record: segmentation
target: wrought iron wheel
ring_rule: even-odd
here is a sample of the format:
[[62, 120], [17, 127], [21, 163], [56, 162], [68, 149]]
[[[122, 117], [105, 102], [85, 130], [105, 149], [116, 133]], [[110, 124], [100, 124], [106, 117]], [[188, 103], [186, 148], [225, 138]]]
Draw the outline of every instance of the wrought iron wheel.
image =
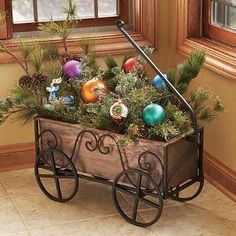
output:
[[40, 188], [45, 195], [52, 200], [60, 202], [65, 202], [71, 200], [76, 194], [78, 190], [79, 184], [78, 176], [76, 168], [71, 160], [66, 154], [59, 150], [51, 148], [39, 155], [35, 163], [35, 176], [38, 184]]
[[197, 197], [201, 192], [203, 188], [204, 184], [204, 178], [205, 177], [201, 176], [194, 179], [190, 180], [183, 184], [171, 189], [170, 193], [169, 194], [171, 199], [182, 202], [189, 201]]
[[[139, 226], [144, 227], [149, 226], [153, 224], [158, 220], [161, 215], [163, 206], [163, 199], [158, 186], [151, 176], [144, 172], [139, 170], [133, 169], [128, 169], [118, 174], [114, 181], [112, 194], [114, 203], [118, 211], [122, 217], [130, 223]], [[129, 202], [129, 206], [127, 209], [123, 207], [119, 199], [119, 195], [122, 195], [122, 198], [127, 200]], [[145, 214], [145, 210], [149, 211], [148, 217], [144, 216], [144, 218], [141, 213]]]

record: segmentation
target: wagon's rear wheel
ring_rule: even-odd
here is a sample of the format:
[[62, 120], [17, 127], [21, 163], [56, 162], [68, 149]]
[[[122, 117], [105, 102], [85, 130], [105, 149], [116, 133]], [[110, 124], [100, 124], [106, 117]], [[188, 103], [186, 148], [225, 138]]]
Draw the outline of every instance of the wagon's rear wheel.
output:
[[[153, 224], [158, 220], [161, 215], [163, 206], [163, 199], [158, 186], [151, 176], [146, 173], [142, 171], [133, 169], [129, 169], [122, 172], [115, 178], [113, 186], [113, 200], [116, 207], [121, 216], [126, 220], [131, 223], [135, 225], [144, 227], [149, 226]], [[122, 206], [121, 201], [119, 198], [120, 193], [129, 203], [130, 208], [126, 209]], [[148, 209], [148, 216], [144, 214]]]
[[176, 187], [171, 189], [170, 194], [171, 199], [182, 202], [189, 201], [197, 197], [201, 192], [203, 188], [204, 184], [204, 177], [202, 176], [200, 176], [195, 179], [190, 180]]
[[38, 184], [41, 189], [46, 196], [51, 199], [55, 201], [61, 202], [65, 202], [70, 200], [77, 194], [79, 184], [77, 171], [73, 163], [69, 157], [64, 153], [56, 149], [50, 149], [40, 154], [35, 163], [35, 176]]

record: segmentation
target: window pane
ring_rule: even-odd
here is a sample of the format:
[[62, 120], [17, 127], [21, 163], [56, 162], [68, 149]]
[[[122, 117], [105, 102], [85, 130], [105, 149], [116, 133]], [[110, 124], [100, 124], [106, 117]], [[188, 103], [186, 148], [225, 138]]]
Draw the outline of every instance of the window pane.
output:
[[94, 0], [76, 0], [76, 1], [78, 8], [78, 14], [80, 18], [93, 18], [95, 17], [94, 8]]
[[212, 4], [213, 20], [212, 18], [213, 22], [213, 23], [224, 26], [225, 22], [225, 4], [217, 2], [214, 2], [213, 0]]
[[236, 30], [236, 8], [232, 7], [229, 7], [228, 10], [228, 16], [227, 27], [232, 28], [230, 29]]
[[31, 0], [12, 0], [12, 4], [13, 12], [12, 10], [13, 16], [13, 22], [17, 24], [18, 23], [23, 23], [34, 22], [33, 5], [33, 1]]
[[117, 0], [98, 0], [98, 15], [99, 17], [114, 16], [118, 15], [117, 10]]
[[37, 0], [38, 6], [38, 21], [47, 21], [52, 19], [57, 20], [61, 20], [65, 19], [64, 7], [66, 7], [67, 1], [63, 0], [49, 0], [51, 1], [45, 0]]

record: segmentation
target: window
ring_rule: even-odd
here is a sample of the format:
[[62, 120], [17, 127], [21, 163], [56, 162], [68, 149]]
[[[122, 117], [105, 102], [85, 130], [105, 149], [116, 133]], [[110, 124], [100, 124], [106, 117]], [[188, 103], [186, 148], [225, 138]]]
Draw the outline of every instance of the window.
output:
[[205, 66], [209, 69], [228, 78], [235, 80], [236, 76], [236, 41], [235, 18], [235, 6], [236, 8], [235, 0], [177, 0], [176, 10], [177, 8], [177, 53], [183, 55], [187, 55], [194, 49], [204, 50], [207, 56]]
[[[98, 18], [88, 18], [79, 22], [79, 27], [88, 25], [86, 26], [110, 25], [114, 26], [117, 20], [120, 18], [126, 22], [129, 22], [128, 27], [130, 34], [141, 47], [147, 46], [147, 45], [158, 48], [158, 24], [159, 20], [158, 18], [159, 0], [150, 0], [147, 5], [147, 0], [118, 0], [118, 8], [119, 13], [118, 17]], [[115, 27], [114, 28], [108, 27], [112, 30], [107, 29], [106, 32], [102, 31], [97, 32], [96, 27], [94, 34], [90, 35], [96, 42], [96, 54], [101, 56], [112, 55], [121, 55], [126, 53], [131, 50], [134, 50], [133, 46], [126, 39]], [[6, 39], [5, 44], [11, 52], [17, 54], [19, 50], [15, 41], [10, 39], [12, 36], [12, 25], [10, 19], [12, 19], [11, 12], [7, 9], [11, 9], [12, 0], [0, 0], [0, 9], [7, 10], [7, 22], [4, 28], [0, 28], [0, 39]], [[78, 48], [78, 37], [76, 35], [68, 40], [68, 47], [71, 53], [80, 53], [80, 48]], [[54, 44], [61, 48], [61, 41], [54, 37], [40, 37], [39, 42], [49, 42]], [[4, 53], [0, 53], [0, 63], [12, 63], [13, 61], [11, 57]], [[80, 0], [82, 3], [88, 0]], [[20, 2], [25, 0], [16, 0]], [[51, 0], [47, 2], [53, 1]]]
[[229, 45], [236, 47], [236, 0], [205, 0], [203, 6], [204, 17], [203, 28], [203, 36], [218, 40]]
[[[69, 0], [50, 0], [52, 1], [44, 0], [12, 0], [12, 15], [13, 31], [16, 32], [37, 30], [38, 23], [46, 22], [52, 19], [56, 21], [61, 21], [65, 18], [65, 14], [63, 9], [67, 6]], [[114, 24], [119, 18], [126, 19], [128, 18], [128, 0], [85, 0], [87, 1], [79, 0], [74, 0], [74, 2], [77, 6], [76, 11], [76, 19], [83, 19], [83, 21], [78, 21], [78, 26], [86, 26], [109, 25]]]

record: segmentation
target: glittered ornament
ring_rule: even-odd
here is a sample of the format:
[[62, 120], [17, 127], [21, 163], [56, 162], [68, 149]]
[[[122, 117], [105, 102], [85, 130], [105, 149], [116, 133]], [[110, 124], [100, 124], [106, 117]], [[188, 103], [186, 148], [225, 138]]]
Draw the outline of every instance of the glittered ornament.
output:
[[135, 66], [137, 62], [136, 58], [131, 58], [127, 60], [124, 65], [124, 69], [126, 73], [128, 73], [134, 70], [135, 68]]
[[99, 79], [95, 78], [91, 80], [90, 80], [83, 85], [82, 87], [81, 94], [82, 98], [85, 103], [93, 103], [97, 102], [100, 96], [107, 93], [107, 89], [105, 85]]
[[115, 103], [110, 107], [110, 113], [111, 117], [115, 120], [121, 120], [127, 117], [128, 113], [128, 109], [126, 105], [121, 102], [123, 101], [119, 101]]
[[80, 77], [82, 73], [82, 66], [80, 62], [75, 60], [70, 60], [72, 61], [68, 61], [63, 67], [63, 73], [65, 77], [70, 78], [76, 77]]
[[[152, 84], [155, 88], [157, 88], [161, 89], [166, 88], [166, 85], [162, 78], [158, 75], [153, 79]], [[167, 76], [168, 75], [164, 74], [164, 77], [167, 78]]]
[[73, 106], [74, 104], [74, 97], [71, 95], [67, 96], [66, 96], [62, 98], [62, 104], [66, 106]]
[[143, 111], [143, 119], [146, 124], [150, 126], [154, 125], [159, 123], [159, 124], [163, 122], [165, 118], [165, 111], [162, 106], [155, 104], [151, 104], [147, 106], [146, 106]]

